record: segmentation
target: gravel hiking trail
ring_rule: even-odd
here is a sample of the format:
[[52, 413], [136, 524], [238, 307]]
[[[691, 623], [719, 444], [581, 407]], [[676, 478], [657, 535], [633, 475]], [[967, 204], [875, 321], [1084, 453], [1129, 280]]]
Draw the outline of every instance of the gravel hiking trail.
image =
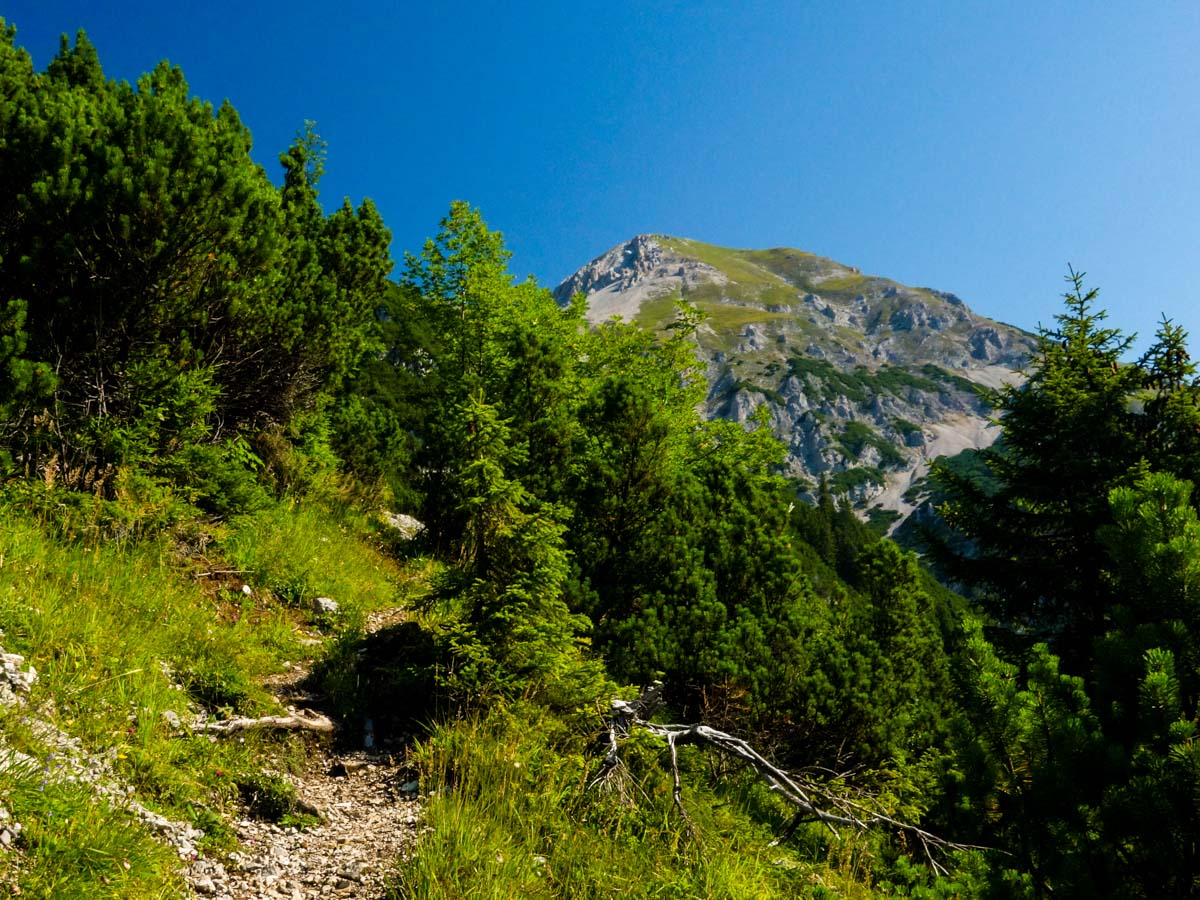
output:
[[[314, 755], [308, 769], [297, 775], [285, 775], [295, 788], [299, 802], [322, 819], [321, 824], [303, 828], [284, 827], [247, 818], [233, 821], [243, 846], [225, 861], [199, 859], [190, 865], [185, 876], [196, 895], [221, 900], [256, 900], [326, 898], [333, 900], [384, 900], [399, 863], [411, 850], [423, 826], [415, 775], [404, 764], [403, 753], [373, 748], [344, 753], [329, 751]], [[266, 680], [288, 711], [306, 712], [315, 700], [303, 690], [308, 667], [295, 665], [292, 670]], [[404, 609], [374, 612], [366, 623], [368, 634], [404, 621]]]

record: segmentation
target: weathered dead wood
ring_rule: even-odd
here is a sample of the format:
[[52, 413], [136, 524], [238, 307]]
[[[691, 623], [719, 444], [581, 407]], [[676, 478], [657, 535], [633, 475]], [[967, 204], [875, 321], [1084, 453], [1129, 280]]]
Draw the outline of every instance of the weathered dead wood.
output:
[[321, 715], [307, 716], [295, 714], [284, 716], [267, 716], [256, 718], [235, 718], [211, 721], [202, 720], [192, 723], [191, 731], [223, 735], [253, 730], [264, 730], [311, 731], [321, 733], [330, 733], [335, 729], [331, 720]]
[[601, 770], [591, 782], [591, 787], [608, 787], [615, 783], [622, 784], [629, 779], [619, 755], [619, 744], [635, 727], [664, 739], [669, 749], [672, 769], [674, 802], [690, 829], [691, 823], [682, 804], [682, 790], [676, 747], [688, 744], [709, 746], [726, 755], [743, 761], [767, 783], [772, 791], [797, 810], [797, 814], [779, 838], [772, 842], [772, 847], [788, 839], [802, 821], [820, 821], [836, 834], [839, 827], [862, 831], [878, 828], [886, 828], [905, 834], [919, 843], [931, 867], [942, 875], [948, 871], [935, 857], [936, 852], [990, 848], [951, 841], [911, 824], [870, 808], [868, 804], [828, 790], [817, 783], [784, 771], [767, 760], [744, 740], [705, 725], [658, 724], [648, 721], [648, 716], [661, 706], [662, 684], [657, 681], [635, 701], [613, 700], [608, 730], [608, 747]]

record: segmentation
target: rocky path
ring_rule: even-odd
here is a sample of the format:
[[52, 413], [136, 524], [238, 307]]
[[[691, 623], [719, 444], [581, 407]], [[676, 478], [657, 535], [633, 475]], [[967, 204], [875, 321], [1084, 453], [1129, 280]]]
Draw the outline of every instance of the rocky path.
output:
[[[296, 789], [298, 799], [321, 816], [322, 824], [301, 829], [245, 819], [234, 822], [243, 846], [224, 862], [204, 859], [193, 862], [185, 873], [197, 896], [231, 900], [334, 898], [341, 900], [383, 900], [397, 864], [411, 848], [422, 828], [416, 782], [401, 758], [369, 749], [347, 754], [320, 754], [303, 774], [287, 776]], [[300, 686], [307, 669], [300, 667], [270, 680], [269, 685], [291, 709], [305, 709], [307, 699]], [[403, 620], [403, 610], [388, 610], [371, 615], [367, 631], [374, 631]]]
[[[196, 843], [202, 834], [187, 823], [170, 820], [143, 807], [113, 771], [108, 755], [87, 753], [79, 742], [34, 713], [28, 717], [35, 735], [52, 749], [53, 768], [45, 768], [44, 777], [90, 785], [97, 795], [125, 808], [172, 847], [186, 863], [185, 877], [196, 896], [224, 900], [335, 898], [339, 900], [383, 900], [398, 861], [410, 850], [422, 828], [417, 782], [400, 757], [370, 749], [338, 755], [327, 753], [314, 755], [305, 773], [288, 776], [302, 805], [321, 817], [321, 824], [300, 829], [244, 819], [233, 822], [243, 845], [225, 861], [196, 858]], [[19, 655], [6, 653], [0, 645], [0, 706], [22, 705], [38, 674]], [[307, 712], [310, 698], [301, 689], [307, 669], [300, 665], [268, 682], [291, 712]], [[43, 773], [43, 762], [0, 743], [0, 778], [11, 769]], [[0, 807], [0, 848], [16, 844], [23, 827]], [[373, 615], [367, 627], [373, 631], [403, 621], [403, 610], [390, 610]]]
[[365, 754], [323, 758], [311, 772], [291, 778], [302, 801], [318, 810], [326, 822], [303, 830], [244, 819], [234, 823], [244, 846], [225, 863], [201, 859], [190, 866], [187, 877], [196, 895], [231, 900], [334, 898], [383, 898], [397, 862], [411, 847], [420, 829], [420, 808], [415, 789], [396, 760]]

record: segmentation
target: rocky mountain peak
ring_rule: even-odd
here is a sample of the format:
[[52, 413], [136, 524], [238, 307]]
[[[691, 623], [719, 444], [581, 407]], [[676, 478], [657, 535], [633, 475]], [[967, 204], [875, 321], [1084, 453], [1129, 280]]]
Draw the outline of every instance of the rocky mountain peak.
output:
[[978, 315], [954, 294], [863, 274], [858, 268], [795, 249], [736, 250], [660, 234], [641, 234], [591, 261], [560, 284], [554, 294], [561, 304], [580, 292], [587, 298], [589, 320], [596, 324], [615, 316], [656, 330], [670, 323], [679, 299], [696, 306], [706, 318], [696, 336], [698, 357], [706, 366], [709, 384], [707, 415], [744, 422], [765, 405], [773, 432], [788, 447], [787, 470], [802, 483], [814, 487], [821, 477], [860, 504], [905, 514], [911, 508], [902, 494], [938, 454], [988, 445], [996, 435], [979, 389], [1016, 381], [1033, 345], [1031, 334]]
[[615, 316], [629, 320], [636, 316], [643, 302], [667, 295], [680, 294], [690, 287], [704, 283], [725, 283], [728, 277], [716, 267], [680, 253], [668, 241], [674, 240], [661, 235], [640, 234], [610, 250], [579, 269], [556, 287], [553, 294], [560, 304], [565, 304], [571, 297], [581, 293], [588, 297], [588, 317], [594, 324]]

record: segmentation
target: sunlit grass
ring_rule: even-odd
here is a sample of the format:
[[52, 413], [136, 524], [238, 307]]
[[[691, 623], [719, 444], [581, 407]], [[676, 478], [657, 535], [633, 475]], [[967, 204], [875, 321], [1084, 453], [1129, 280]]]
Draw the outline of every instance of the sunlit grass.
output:
[[750, 306], [741, 306], [716, 302], [705, 302], [697, 305], [706, 314], [708, 323], [716, 330], [736, 330], [748, 324], [762, 323], [790, 317], [786, 313], [774, 312]]
[[753, 253], [749, 251], [725, 248], [688, 239], [671, 238], [664, 241], [665, 246], [685, 256], [693, 258], [720, 270], [732, 279], [742, 285], [770, 285], [780, 283], [782, 279], [753, 259]]
[[317, 597], [328, 597], [337, 602], [343, 616], [357, 619], [374, 610], [396, 605], [415, 589], [412, 579], [406, 576], [399, 565], [371, 549], [351, 525], [342, 523], [325, 508], [314, 502], [292, 500], [253, 515], [236, 518], [231, 522], [231, 534], [220, 545], [226, 557], [254, 587], [266, 590], [295, 607], [306, 607]]
[[845, 292], [861, 288], [868, 280], [867, 276], [852, 273], [845, 275], [815, 278], [812, 282], [812, 289], [821, 293]]
[[[371, 611], [401, 601], [411, 590], [405, 573], [332, 515], [315, 506], [284, 503], [235, 522], [217, 534], [228, 555], [209, 545], [203, 562], [188, 560], [168, 541], [104, 541], [88, 538], [104, 531], [72, 519], [68, 529], [42, 520], [17, 501], [0, 509], [0, 645], [36, 668], [39, 677], [27, 704], [0, 713], [0, 743], [44, 763], [53, 758], [53, 742], [30, 725], [40, 717], [79, 741], [83, 752], [106, 759], [112, 771], [143, 805], [205, 830], [198, 852], [224, 852], [237, 846], [228, 818], [238, 811], [239, 784], [260, 777], [264, 766], [285, 770], [302, 765], [309, 747], [303, 737], [248, 734], [243, 739], [219, 740], [171, 727], [170, 712], [186, 725], [193, 715], [262, 714], [279, 710], [261, 679], [320, 651], [309, 635], [352, 627]], [[19, 851], [0, 855], [24, 897], [179, 897], [182, 893], [175, 852], [151, 836], [127, 811], [112, 808], [87, 787], [56, 780], [54, 772], [0, 777], [0, 805], [26, 828]], [[336, 597], [341, 608], [333, 621], [315, 616], [306, 602], [314, 596]]]
[[0, 853], [0, 874], [1, 885], [15, 882], [22, 897], [56, 898], [176, 898], [184, 895], [182, 880], [177, 871], [179, 862], [172, 850], [138, 827], [132, 827], [127, 813], [113, 809], [109, 803], [98, 799], [86, 787], [47, 780], [43, 772], [5, 771], [0, 789], [0, 802], [24, 828], [15, 848]]
[[[413, 859], [404, 868], [395, 896], [414, 898], [599, 898], [624, 897], [753, 898], [808, 896], [823, 880], [851, 890], [837, 896], [868, 896], [830, 867], [803, 863], [788, 849], [769, 847], [772, 831], [747, 819], [739, 785], [718, 793], [704, 786], [712, 777], [707, 756], [691, 747], [682, 751], [690, 826], [675, 809], [660, 745], [635, 739], [625, 749], [632, 775], [624, 794], [590, 785], [599, 763], [592, 736], [529, 706], [520, 706], [474, 719], [443, 725], [415, 754], [424, 789], [433, 789], [425, 804], [427, 831]], [[771, 807], [775, 800], [753, 787], [763, 806]]]

